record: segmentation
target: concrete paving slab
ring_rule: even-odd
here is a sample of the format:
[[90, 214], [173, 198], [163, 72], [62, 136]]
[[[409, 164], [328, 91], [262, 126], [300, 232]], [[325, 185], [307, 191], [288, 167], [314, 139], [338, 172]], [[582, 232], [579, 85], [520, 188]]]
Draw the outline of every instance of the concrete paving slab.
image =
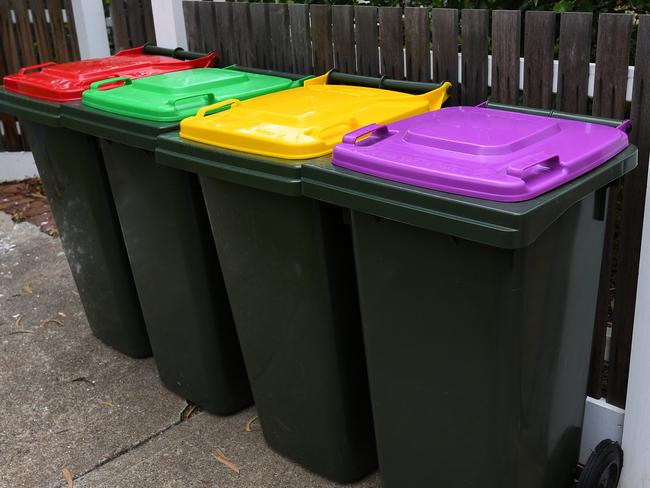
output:
[[[330, 482], [299, 467], [266, 447], [259, 425], [255, 423], [251, 433], [245, 430], [246, 422], [256, 414], [253, 408], [231, 417], [218, 417], [203, 413], [194, 416], [134, 450], [81, 477], [75, 484], [75, 488], [191, 488], [326, 488], [347, 486], [357, 488], [379, 488], [381, 484], [378, 475], [374, 473], [361, 482], [350, 485], [342, 485]], [[218, 449], [233, 463], [232, 469], [216, 459]], [[239, 474], [232, 470], [237, 467]]]
[[106, 347], [93, 337], [89, 329], [59, 241], [44, 234], [29, 223], [15, 225], [7, 214], [0, 213], [0, 412], [0, 488], [27, 488], [59, 486], [63, 480], [62, 468], [66, 466], [77, 476], [92, 470], [164, 431], [180, 421], [180, 413], [186, 405], [185, 401], [166, 391], [160, 383], [152, 360], [132, 360]]

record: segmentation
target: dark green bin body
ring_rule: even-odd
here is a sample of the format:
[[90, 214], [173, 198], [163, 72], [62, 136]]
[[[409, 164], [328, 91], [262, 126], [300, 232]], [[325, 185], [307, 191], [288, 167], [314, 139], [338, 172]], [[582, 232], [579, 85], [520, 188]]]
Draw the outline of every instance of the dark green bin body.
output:
[[142, 314], [99, 146], [94, 138], [61, 127], [60, 104], [43, 101], [8, 92], [0, 87], [0, 111], [17, 116], [25, 132], [47, 195], [70, 267], [91, 329], [100, 340], [119, 351], [133, 357], [148, 357], [151, 352]]
[[300, 162], [279, 160], [225, 150], [181, 139], [176, 133], [159, 137], [156, 159], [159, 163], [195, 172], [199, 174], [244, 357], [264, 435], [272, 448], [323, 476], [342, 482], [359, 479], [376, 467], [376, 455], [361, 330], [349, 224], [341, 208], [301, 197]]
[[158, 135], [178, 128], [178, 123], [153, 122], [117, 115], [87, 107], [78, 103], [62, 107], [63, 122], [66, 127], [96, 138], [101, 148], [151, 344], [161, 380], [171, 390], [212, 413], [231, 414], [251, 404], [252, 398], [214, 243], [197, 176], [191, 173], [155, 164], [154, 151]]
[[351, 208], [354, 249], [380, 469], [385, 488], [460, 487], [501, 488], [570, 488], [579, 450], [605, 225], [604, 213], [608, 185], [636, 166], [636, 150], [633, 146], [590, 173], [531, 201], [515, 203], [499, 203], [448, 194], [377, 179], [320, 162], [303, 166], [303, 193], [313, 198]]

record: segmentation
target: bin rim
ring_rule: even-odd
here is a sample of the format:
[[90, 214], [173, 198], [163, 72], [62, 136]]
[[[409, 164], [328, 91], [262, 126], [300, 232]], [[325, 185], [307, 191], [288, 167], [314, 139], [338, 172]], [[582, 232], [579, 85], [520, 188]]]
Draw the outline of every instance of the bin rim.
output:
[[60, 127], [62, 124], [60, 112], [61, 103], [31, 98], [31, 97], [7, 90], [0, 85], [0, 112], [4, 112], [19, 118], [53, 127]]
[[[192, 172], [200, 176], [215, 178], [225, 181], [290, 196], [301, 196], [301, 169], [306, 160], [286, 160], [235, 151], [181, 138], [177, 131], [159, 135], [157, 141], [156, 152], [156, 163]], [[329, 158], [317, 158], [316, 161], [327, 162]]]
[[[531, 244], [555, 221], [573, 205], [590, 195], [617, 183], [618, 179], [636, 167], [638, 152], [637, 147], [631, 145], [595, 169], [557, 188], [530, 200], [518, 202], [498, 202], [437, 191], [394, 182], [334, 166], [328, 161], [323, 160], [307, 162], [302, 168], [302, 192], [305, 196], [380, 217], [500, 248], [513, 249], [522, 248]], [[599, 203], [606, 204], [603, 198]]]
[[180, 122], [160, 122], [144, 120], [108, 112], [84, 105], [79, 101], [61, 105], [61, 123], [64, 127], [84, 133], [88, 135], [115, 142], [130, 145], [145, 150], [154, 151], [157, 136], [166, 132], [177, 130]]

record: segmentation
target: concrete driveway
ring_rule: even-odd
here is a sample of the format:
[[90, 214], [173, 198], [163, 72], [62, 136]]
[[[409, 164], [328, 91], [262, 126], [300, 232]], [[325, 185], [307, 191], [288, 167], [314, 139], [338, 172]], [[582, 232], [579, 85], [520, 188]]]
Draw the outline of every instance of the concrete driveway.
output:
[[[244, 425], [256, 414], [253, 408], [231, 417], [216, 417], [201, 412], [191, 415], [186, 401], [165, 390], [159, 382], [153, 360], [132, 360], [101, 344], [90, 332], [59, 240], [42, 233], [30, 223], [14, 224], [8, 215], [0, 212], [0, 423], [0, 488], [70, 487], [80, 488], [187, 487], [250, 488], [278, 487], [322, 488], [340, 486], [313, 475], [269, 450], [256, 423], [248, 433]], [[375, 474], [351, 487], [378, 488], [382, 485]]]

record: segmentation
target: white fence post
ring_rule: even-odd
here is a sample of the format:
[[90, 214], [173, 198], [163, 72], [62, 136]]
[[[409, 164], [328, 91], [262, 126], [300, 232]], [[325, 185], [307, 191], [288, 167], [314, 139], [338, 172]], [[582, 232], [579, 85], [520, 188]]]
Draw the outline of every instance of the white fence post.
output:
[[158, 46], [171, 48], [180, 47], [187, 49], [187, 40], [182, 5], [182, 0], [151, 0], [156, 38], [156, 42]]
[[620, 488], [650, 488], [650, 328], [650, 191], [646, 194], [645, 213], [642, 240], [635, 317], [634, 324], [624, 430], [623, 436], [624, 464]]
[[110, 56], [110, 53], [103, 2], [102, 0], [71, 0], [73, 10], [75, 27], [79, 44], [79, 50], [81, 59], [85, 59]]

